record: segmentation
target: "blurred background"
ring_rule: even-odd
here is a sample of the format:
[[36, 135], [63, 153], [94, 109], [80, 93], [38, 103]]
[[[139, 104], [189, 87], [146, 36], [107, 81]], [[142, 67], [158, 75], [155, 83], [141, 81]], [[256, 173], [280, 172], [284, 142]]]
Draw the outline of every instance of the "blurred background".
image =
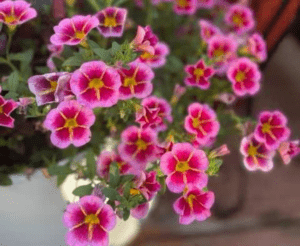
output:
[[[228, 140], [232, 154], [226, 157], [218, 177], [211, 178], [208, 189], [215, 191], [216, 201], [212, 212], [213, 216], [205, 222], [195, 222], [188, 226], [179, 225], [177, 215], [173, 212], [172, 204], [177, 198], [176, 194], [167, 193], [157, 199], [149, 216], [139, 224], [141, 229], [134, 231], [136, 238], [126, 245], [161, 246], [195, 246], [199, 245], [246, 246], [258, 245], [269, 246], [295, 246], [300, 245], [300, 158], [294, 159], [289, 166], [283, 165], [279, 159], [275, 161], [275, 168], [269, 173], [256, 172], [252, 173], [245, 171], [242, 165], [242, 158], [238, 151], [240, 139], [234, 138]], [[288, 116], [294, 139], [300, 137], [300, 34], [299, 1], [277, 1], [252, 1], [258, 20], [258, 27], [265, 36], [269, 45], [269, 59], [262, 67], [264, 75], [261, 92], [252, 100], [245, 100], [236, 105], [239, 114], [257, 116], [258, 112], [265, 109], [271, 110], [278, 109], [283, 111]], [[0, 246], [48, 246], [65, 245], [64, 238], [66, 231], [62, 224], [61, 220], [66, 203], [62, 196], [53, 179], [45, 179], [41, 171], [36, 171], [28, 181], [26, 175], [18, 175], [13, 177], [14, 186], [6, 187], [0, 187]], [[46, 4], [46, 1], [34, 1], [38, 5]]]

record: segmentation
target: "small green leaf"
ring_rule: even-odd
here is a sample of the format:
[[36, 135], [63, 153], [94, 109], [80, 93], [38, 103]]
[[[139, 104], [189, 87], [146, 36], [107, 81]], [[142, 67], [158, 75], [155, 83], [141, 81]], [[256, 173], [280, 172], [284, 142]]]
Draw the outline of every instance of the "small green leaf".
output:
[[216, 176], [219, 171], [220, 168], [223, 162], [223, 160], [219, 159], [211, 159], [208, 161], [210, 161], [208, 170], [205, 172], [210, 176]]
[[133, 175], [122, 175], [120, 178], [120, 184], [124, 184], [133, 180], [135, 176]]
[[64, 61], [61, 66], [65, 67], [68, 66], [81, 66], [82, 62], [83, 64], [83, 59], [78, 55], [74, 56], [73, 56]]
[[115, 162], [110, 165], [109, 180], [109, 183], [112, 188], [116, 188], [118, 187], [120, 182], [120, 178], [119, 169], [117, 163], [116, 164]]
[[32, 59], [34, 54], [34, 50], [32, 49], [31, 49], [27, 50], [28, 51], [12, 54], [10, 54], [9, 57], [11, 60], [20, 61], [24, 61], [30, 63]]
[[96, 174], [96, 164], [95, 155], [92, 149], [90, 149], [86, 154], [86, 160], [88, 173], [88, 177], [92, 180], [93, 180]]
[[95, 42], [91, 40], [89, 40], [88, 43], [93, 52], [97, 55], [100, 59], [105, 61], [108, 62], [111, 60], [111, 55], [109, 51], [102, 48]]
[[130, 196], [131, 183], [129, 182], [128, 181], [125, 185], [123, 194], [126, 199], [128, 200]]
[[123, 219], [124, 221], [128, 220], [128, 219], [130, 215], [130, 210], [128, 208], [124, 208], [123, 211]]
[[104, 188], [102, 191], [105, 196], [109, 199], [114, 201], [117, 200], [119, 201], [123, 198], [120, 195], [115, 189], [111, 188]]
[[11, 91], [7, 93], [4, 97], [7, 99], [12, 99], [17, 100], [19, 96], [18, 93]]
[[65, 174], [63, 174], [57, 175], [57, 183], [56, 184], [58, 188], [65, 180], [68, 175], [66, 172]]
[[73, 189], [73, 194], [76, 196], [83, 197], [81, 196], [90, 195], [92, 193], [93, 189], [92, 185], [90, 184], [86, 185], [85, 185], [77, 187], [74, 191]]
[[113, 6], [119, 6], [124, 3], [128, 1], [129, 0], [115, 0], [113, 4]]
[[157, 177], [158, 182], [160, 183], [161, 187], [160, 191], [158, 193], [159, 195], [163, 195], [166, 191], [166, 188], [165, 177], [163, 176], [159, 177]]
[[0, 172], [0, 186], [7, 186], [12, 185], [12, 181], [8, 175], [2, 174]]
[[19, 75], [17, 71], [13, 71], [15, 72], [12, 72], [8, 78], [8, 82], [9, 90], [13, 92], [16, 92], [19, 84]]

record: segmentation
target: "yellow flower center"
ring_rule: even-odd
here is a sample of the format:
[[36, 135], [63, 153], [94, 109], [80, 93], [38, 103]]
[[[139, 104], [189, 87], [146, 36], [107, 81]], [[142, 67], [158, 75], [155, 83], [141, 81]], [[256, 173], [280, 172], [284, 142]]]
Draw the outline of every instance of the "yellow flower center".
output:
[[134, 77], [130, 77], [132, 78], [125, 78], [124, 82], [124, 86], [127, 87], [131, 86], [135, 86], [137, 83]]
[[135, 195], [139, 195], [140, 193], [141, 192], [137, 189], [133, 188], [131, 189], [130, 190], [130, 195], [135, 196]]
[[51, 90], [54, 91], [56, 90], [57, 85], [57, 81], [50, 81]]
[[146, 150], [147, 148], [147, 143], [141, 139], [138, 139], [135, 144], [136, 144], [139, 150]]
[[240, 71], [236, 74], [235, 78], [237, 82], [239, 82], [244, 81], [246, 77], [244, 72]]
[[15, 16], [11, 15], [9, 16], [5, 16], [4, 20], [5, 18], [4, 22], [5, 20], [5, 23], [9, 24], [13, 22], [17, 19]]
[[75, 33], [75, 37], [78, 39], [82, 39], [87, 35], [82, 31], [76, 31]]
[[76, 119], [72, 118], [74, 119], [67, 119], [65, 123], [64, 127], [68, 128], [72, 128], [78, 126]]
[[186, 162], [178, 162], [175, 169], [176, 169], [176, 171], [180, 172], [184, 172], [190, 169], [188, 162], [184, 161]]
[[264, 123], [262, 127], [262, 132], [265, 133], [270, 132], [271, 128], [271, 125], [268, 123]]
[[238, 25], [242, 25], [243, 24], [243, 20], [241, 16], [237, 14], [233, 16], [232, 21]]
[[248, 154], [251, 156], [256, 156], [257, 154], [257, 148], [256, 147], [251, 145], [248, 150]]
[[85, 223], [90, 225], [99, 224], [100, 222], [99, 218], [94, 214], [90, 214], [86, 216], [85, 219]]
[[196, 70], [195, 68], [194, 74], [197, 78], [198, 76], [198, 78], [203, 76], [204, 74], [204, 69], [197, 68]]
[[187, 202], [192, 209], [193, 206], [193, 201], [196, 197], [196, 196], [192, 194], [190, 195], [186, 198], [186, 200]]
[[117, 25], [117, 23], [115, 17], [111, 17], [107, 16], [109, 17], [105, 17], [104, 24], [104, 26], [109, 27], [116, 27]]
[[141, 58], [146, 60], [154, 58], [154, 55], [151, 55], [151, 54], [147, 52], [143, 52], [141, 56]]
[[89, 83], [89, 87], [92, 88], [97, 89], [97, 90], [103, 87], [104, 87], [104, 83], [101, 79], [95, 78], [96, 79], [92, 79]]
[[197, 118], [193, 118], [193, 120], [192, 124], [194, 128], [198, 128], [201, 124], [199, 119]]
[[216, 49], [214, 52], [214, 56], [216, 57], [220, 57], [224, 55], [224, 51], [221, 49]]
[[190, 6], [189, 5], [187, 0], [177, 0], [177, 5], [183, 8], [188, 7], [186, 6]]

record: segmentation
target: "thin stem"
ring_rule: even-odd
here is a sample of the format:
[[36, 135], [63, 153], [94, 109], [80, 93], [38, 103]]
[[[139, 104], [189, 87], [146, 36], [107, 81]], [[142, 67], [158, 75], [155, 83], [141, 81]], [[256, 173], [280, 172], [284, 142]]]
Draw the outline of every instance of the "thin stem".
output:
[[11, 46], [13, 34], [14, 33], [10, 32], [8, 34], [8, 41], [6, 47], [6, 58], [9, 62], [9, 53]]

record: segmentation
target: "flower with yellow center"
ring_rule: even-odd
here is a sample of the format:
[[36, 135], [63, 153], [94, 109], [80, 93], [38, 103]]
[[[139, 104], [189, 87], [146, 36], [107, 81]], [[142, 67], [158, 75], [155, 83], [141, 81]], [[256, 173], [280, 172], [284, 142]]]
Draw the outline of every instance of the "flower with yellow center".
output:
[[237, 14], [232, 17], [232, 21], [239, 26], [243, 24], [243, 20], [241, 16], [238, 14]]
[[11, 16], [6, 16], [4, 17], [4, 21], [6, 24], [10, 24], [18, 19], [13, 15], [9, 15]]
[[271, 127], [270, 123], [264, 123], [262, 126], [262, 131], [263, 133], [267, 133], [270, 132], [272, 127]]
[[50, 88], [51, 91], [55, 91], [57, 87], [57, 81], [50, 81], [51, 90]]
[[101, 223], [100, 222], [100, 221], [97, 215], [93, 214], [88, 214], [90, 215], [85, 216], [85, 223], [89, 225], [93, 225]]
[[132, 87], [136, 85], [137, 85], [137, 83], [134, 77], [128, 77], [124, 79], [124, 86], [127, 87]]
[[143, 52], [141, 56], [141, 58], [147, 60], [152, 59], [156, 56], [154, 55], [153, 55], [147, 52]]
[[193, 208], [193, 200], [197, 197], [195, 195], [191, 194], [186, 198], [187, 203], [189, 204], [190, 208]]
[[245, 80], [246, 78], [245, 73], [241, 71], [238, 71], [238, 72], [235, 77], [235, 79], [237, 82], [241, 82]]
[[177, 163], [175, 170], [179, 172], [185, 172], [190, 169], [189, 165], [187, 161], [183, 161], [182, 163], [181, 161]]
[[197, 118], [193, 118], [192, 122], [193, 120], [192, 124], [194, 128], [198, 128], [201, 124], [200, 120]]
[[139, 195], [140, 193], [141, 192], [137, 189], [133, 188], [131, 189], [130, 190], [130, 195], [135, 196], [135, 195]]
[[72, 129], [73, 128], [78, 126], [77, 122], [75, 118], [70, 118], [72, 119], [66, 119], [64, 126], [66, 128]]
[[117, 23], [115, 17], [113, 17], [107, 16], [106, 18], [105, 16], [104, 25], [106, 27], [116, 27], [117, 25]]
[[81, 39], [85, 38], [86, 34], [82, 31], [77, 31], [76, 30], [75, 35], [76, 38], [81, 40]]
[[256, 147], [252, 145], [250, 145], [248, 151], [249, 156], [256, 156], [257, 154], [257, 147]]
[[141, 139], [138, 139], [135, 143], [139, 151], [140, 150], [146, 150], [147, 148], [147, 143]]
[[95, 78], [90, 81], [88, 86], [93, 89], [99, 90], [100, 89], [105, 86], [104, 82], [100, 79], [99, 78]]
[[204, 69], [198, 68], [194, 70], [194, 74], [198, 79], [204, 75]]

